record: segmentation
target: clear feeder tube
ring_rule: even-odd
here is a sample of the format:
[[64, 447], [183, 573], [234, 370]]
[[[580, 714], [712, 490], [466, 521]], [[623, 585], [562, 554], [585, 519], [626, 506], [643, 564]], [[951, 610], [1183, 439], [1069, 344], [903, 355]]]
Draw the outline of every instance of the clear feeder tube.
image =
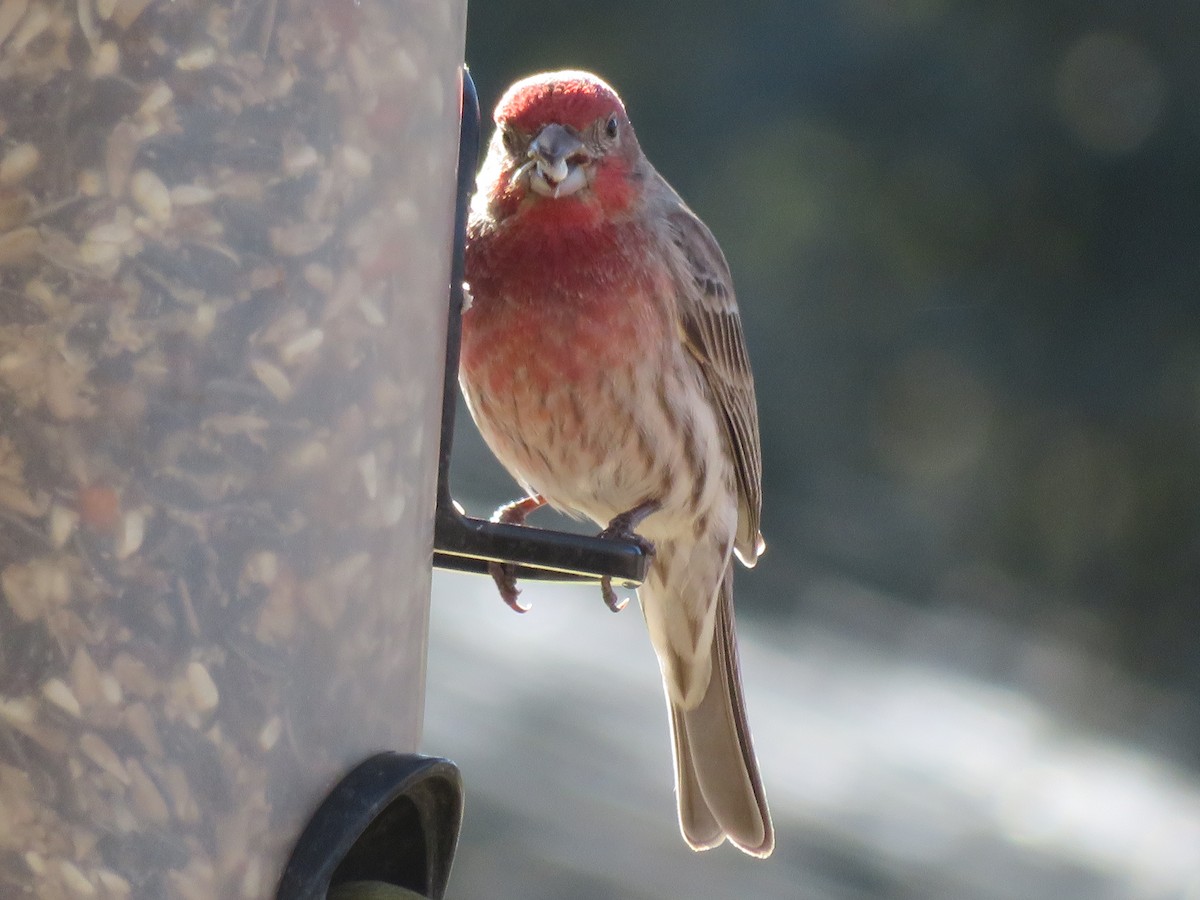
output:
[[0, 897], [254, 898], [271, 896], [300, 828], [334, 781], [376, 750], [414, 750], [420, 731], [466, 0], [0, 0]]

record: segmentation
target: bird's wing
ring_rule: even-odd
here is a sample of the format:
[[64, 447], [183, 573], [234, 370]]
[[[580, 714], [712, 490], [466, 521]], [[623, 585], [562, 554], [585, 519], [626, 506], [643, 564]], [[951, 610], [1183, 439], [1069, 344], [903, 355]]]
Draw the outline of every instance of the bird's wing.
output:
[[676, 266], [677, 305], [681, 338], [700, 368], [716, 403], [735, 469], [739, 496], [739, 519], [735, 546], [742, 561], [752, 566], [764, 548], [760, 531], [762, 492], [761, 451], [755, 391], [744, 336], [727, 261], [710, 231], [682, 201], [668, 213], [671, 240], [679, 252], [680, 265]]

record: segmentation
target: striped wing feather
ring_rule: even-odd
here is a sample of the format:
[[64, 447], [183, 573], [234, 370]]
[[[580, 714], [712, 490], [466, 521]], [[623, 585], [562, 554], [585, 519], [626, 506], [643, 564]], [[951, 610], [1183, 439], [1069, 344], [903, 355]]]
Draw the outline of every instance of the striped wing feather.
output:
[[764, 548], [760, 532], [762, 467], [758, 417], [752, 374], [728, 265], [713, 235], [694, 213], [681, 203], [669, 215], [671, 237], [683, 260], [682, 270], [678, 275], [678, 310], [682, 339], [700, 367], [719, 410], [731, 456], [734, 462], [739, 496], [739, 524], [735, 546], [746, 565], [753, 565]]

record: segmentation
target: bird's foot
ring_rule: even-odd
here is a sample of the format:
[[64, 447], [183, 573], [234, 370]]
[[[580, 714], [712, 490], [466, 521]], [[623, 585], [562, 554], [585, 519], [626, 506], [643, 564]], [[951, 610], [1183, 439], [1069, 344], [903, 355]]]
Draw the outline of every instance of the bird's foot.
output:
[[[648, 500], [629, 510], [614, 517], [609, 524], [598, 536], [603, 539], [627, 541], [636, 545], [643, 554], [652, 557], [656, 550], [652, 542], [633, 531], [644, 519], [662, 507], [658, 500]], [[621, 612], [628, 604], [628, 598], [618, 598], [612, 587], [610, 576], [602, 576], [600, 585], [603, 598], [607, 606], [614, 612]]]
[[[502, 599], [514, 612], [525, 613], [531, 609], [530, 605], [522, 603], [519, 599], [520, 591], [517, 586], [516, 577], [516, 566], [511, 563], [489, 562], [488, 571], [495, 583]], [[493, 522], [507, 524], [524, 525], [528, 515], [547, 503], [540, 494], [514, 501], [499, 508], [492, 517]]]

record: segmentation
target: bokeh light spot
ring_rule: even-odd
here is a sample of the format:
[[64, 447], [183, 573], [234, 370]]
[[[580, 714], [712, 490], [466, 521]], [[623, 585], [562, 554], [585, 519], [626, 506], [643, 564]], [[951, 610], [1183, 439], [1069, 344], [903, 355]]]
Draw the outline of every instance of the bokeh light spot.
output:
[[1166, 83], [1161, 69], [1140, 44], [1121, 34], [1097, 32], [1084, 36], [1065, 55], [1059, 67], [1054, 85], [1056, 106], [1064, 122], [1076, 138], [1087, 147], [1106, 154], [1121, 155], [1136, 151], [1151, 135], [1157, 126], [1165, 99]]

